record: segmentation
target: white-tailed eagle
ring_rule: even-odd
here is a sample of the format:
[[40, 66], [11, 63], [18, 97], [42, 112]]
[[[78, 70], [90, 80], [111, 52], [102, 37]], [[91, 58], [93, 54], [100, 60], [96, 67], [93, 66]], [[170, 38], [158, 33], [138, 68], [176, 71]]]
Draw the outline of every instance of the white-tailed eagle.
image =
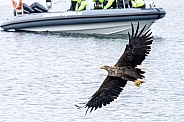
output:
[[142, 75], [146, 72], [136, 66], [140, 65], [151, 50], [152, 38], [151, 34], [150, 29], [144, 33], [144, 32], [146, 25], [139, 31], [139, 22], [138, 24], [135, 32], [134, 29], [133, 24], [131, 24], [132, 28], [132, 34], [128, 33], [129, 39], [129, 43], [127, 44], [123, 54], [114, 66], [102, 66], [99, 68], [107, 70], [108, 74], [107, 76], [97, 91], [92, 95], [90, 99], [85, 105], [87, 109], [86, 114], [88, 110], [90, 108], [90, 112], [108, 104], [109, 104], [117, 98], [127, 83], [127, 81], [133, 81], [136, 86], [140, 86], [144, 81], [141, 80], [145, 77]]

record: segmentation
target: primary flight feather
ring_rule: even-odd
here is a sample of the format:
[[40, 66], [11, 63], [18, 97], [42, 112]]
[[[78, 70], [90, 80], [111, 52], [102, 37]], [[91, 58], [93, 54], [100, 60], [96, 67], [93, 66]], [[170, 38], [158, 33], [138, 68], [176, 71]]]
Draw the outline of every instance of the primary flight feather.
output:
[[145, 58], [149, 53], [151, 50], [152, 38], [150, 30], [149, 30], [144, 33], [143, 33], [146, 27], [146, 25], [139, 31], [139, 22], [138, 24], [135, 32], [134, 29], [133, 24], [131, 24], [132, 28], [132, 32], [131, 36], [128, 32], [129, 38], [129, 43], [127, 44], [123, 54], [114, 66], [103, 66], [99, 68], [107, 70], [108, 74], [106, 78], [101, 85], [97, 91], [92, 95], [90, 99], [86, 104], [85, 106], [87, 109], [86, 114], [90, 108], [90, 112], [108, 104], [109, 104], [117, 98], [127, 83], [127, 81], [133, 81], [136, 86], [140, 86], [143, 82], [144, 81], [140, 80], [144, 78], [143, 74], [146, 72], [138, 68], [137, 69], [137, 65], [141, 65], [141, 64]]

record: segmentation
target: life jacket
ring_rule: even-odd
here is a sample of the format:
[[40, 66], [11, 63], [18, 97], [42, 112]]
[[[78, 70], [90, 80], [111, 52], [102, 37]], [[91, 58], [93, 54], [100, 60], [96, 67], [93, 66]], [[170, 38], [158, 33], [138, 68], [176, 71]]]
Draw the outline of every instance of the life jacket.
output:
[[116, 0], [105, 0], [104, 10], [105, 9], [114, 8], [114, 10], [117, 6], [116, 3], [117, 5]]
[[14, 8], [16, 11], [20, 11], [22, 8], [22, 0], [18, 0], [20, 1], [17, 3], [13, 0], [12, 0], [12, 4]]
[[145, 5], [145, 1], [143, 0], [132, 0], [131, 2], [134, 8], [140, 8]]
[[76, 3], [75, 11], [79, 11], [86, 10], [86, 8], [87, 2], [84, 0], [78, 0], [77, 5]]

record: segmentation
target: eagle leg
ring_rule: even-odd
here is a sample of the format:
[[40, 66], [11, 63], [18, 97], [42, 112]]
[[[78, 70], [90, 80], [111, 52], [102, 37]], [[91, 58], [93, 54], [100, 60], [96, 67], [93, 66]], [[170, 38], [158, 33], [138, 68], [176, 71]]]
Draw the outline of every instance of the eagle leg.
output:
[[138, 79], [134, 81], [134, 85], [138, 87], [141, 87], [139, 86], [143, 83], [145, 83], [145, 82], [138, 78]]

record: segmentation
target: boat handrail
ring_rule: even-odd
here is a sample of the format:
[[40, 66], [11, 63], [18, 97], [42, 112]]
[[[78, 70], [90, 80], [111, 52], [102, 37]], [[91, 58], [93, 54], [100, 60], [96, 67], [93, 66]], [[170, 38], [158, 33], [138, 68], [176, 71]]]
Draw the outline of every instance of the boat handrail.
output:
[[156, 6], [154, 2], [151, 3], [153, 4], [149, 4], [150, 9], [151, 8], [155, 8]]
[[68, 2], [69, 1], [70, 3], [70, 0], [57, 0], [57, 1], [53, 3], [55, 4], [61, 2]]
[[49, 12], [52, 8], [52, 0], [46, 0], [46, 6]]

